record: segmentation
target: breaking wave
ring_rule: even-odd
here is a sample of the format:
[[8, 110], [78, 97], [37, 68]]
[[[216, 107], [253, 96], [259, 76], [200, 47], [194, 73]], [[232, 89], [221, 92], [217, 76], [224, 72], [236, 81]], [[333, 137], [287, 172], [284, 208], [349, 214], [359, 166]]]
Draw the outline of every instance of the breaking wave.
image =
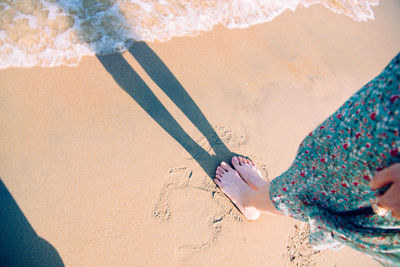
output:
[[138, 41], [165, 41], [177, 36], [195, 35], [205, 31], [210, 31], [214, 26], [219, 24], [229, 28], [244, 28], [252, 25], [270, 21], [287, 9], [294, 11], [299, 5], [306, 7], [316, 4], [321, 4], [336, 13], [347, 15], [357, 21], [364, 21], [375, 18], [371, 6], [378, 5], [379, 0], [0, 0], [0, 68], [41, 66], [46, 67], [65, 65], [73, 66], [78, 64], [82, 56], [95, 54], [106, 54], [125, 50], [133, 40]]

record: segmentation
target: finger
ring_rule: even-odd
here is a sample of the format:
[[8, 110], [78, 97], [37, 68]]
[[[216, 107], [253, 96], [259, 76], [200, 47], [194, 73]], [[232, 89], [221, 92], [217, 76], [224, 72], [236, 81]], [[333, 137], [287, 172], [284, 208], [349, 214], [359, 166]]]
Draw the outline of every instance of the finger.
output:
[[400, 212], [396, 211], [392, 211], [392, 216], [396, 218], [396, 219], [400, 219]]
[[378, 198], [377, 199], [377, 205], [380, 207], [391, 210], [394, 208], [392, 194], [389, 193], [391, 192], [386, 192], [384, 195]]
[[370, 183], [370, 188], [375, 189], [382, 187], [391, 183], [394, 182], [395, 178], [399, 176], [400, 176], [400, 168], [399, 164], [395, 164], [391, 166], [380, 171], [375, 175]]
[[383, 195], [378, 198], [377, 197], [377, 202], [378, 206], [394, 211], [400, 212], [400, 193], [399, 195], [400, 189], [400, 185], [398, 182], [394, 182], [390, 187]]

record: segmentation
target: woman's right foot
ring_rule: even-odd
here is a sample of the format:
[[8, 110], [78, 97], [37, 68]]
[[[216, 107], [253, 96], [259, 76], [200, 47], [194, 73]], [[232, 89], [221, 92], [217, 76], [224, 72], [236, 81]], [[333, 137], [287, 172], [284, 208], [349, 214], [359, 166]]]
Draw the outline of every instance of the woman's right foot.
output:
[[249, 186], [255, 190], [260, 190], [264, 189], [268, 186], [268, 182], [263, 179], [260, 171], [251, 160], [244, 158], [239, 156], [239, 157], [233, 156], [231, 162], [232, 160], [232, 164], [237, 172], [238, 172], [240, 176]]
[[268, 181], [264, 180], [260, 171], [251, 160], [241, 157], [237, 157], [235, 156], [231, 158], [232, 164], [242, 179], [249, 187], [253, 189], [253, 193], [249, 195], [249, 199], [246, 199], [247, 203], [258, 210], [271, 214], [282, 215], [280, 211], [277, 210], [272, 202], [269, 197], [269, 192], [270, 184]]
[[236, 170], [232, 169], [226, 162], [222, 162], [218, 168], [217, 168], [214, 181], [218, 186], [230, 199], [247, 219], [251, 220], [255, 220], [259, 217], [260, 213], [258, 209], [254, 207], [249, 205], [249, 200], [253, 199], [258, 192], [254, 190], [245, 183]]

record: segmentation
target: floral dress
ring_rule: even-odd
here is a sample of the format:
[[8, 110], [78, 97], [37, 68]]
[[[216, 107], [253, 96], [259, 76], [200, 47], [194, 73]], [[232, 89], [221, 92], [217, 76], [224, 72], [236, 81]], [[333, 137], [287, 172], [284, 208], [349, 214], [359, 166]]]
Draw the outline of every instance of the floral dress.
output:
[[367, 84], [350, 98], [345, 104], [306, 137], [301, 144], [292, 166], [284, 173], [271, 182], [270, 197], [277, 209], [289, 216], [310, 223], [310, 243], [315, 249], [341, 248], [344, 244], [370, 255], [382, 264], [400, 265], [400, 221], [391, 216], [381, 217], [372, 211], [370, 201], [385, 191], [388, 187], [377, 190], [370, 190], [369, 182], [377, 172], [400, 161], [400, 52], [384, 70], [380, 75]]

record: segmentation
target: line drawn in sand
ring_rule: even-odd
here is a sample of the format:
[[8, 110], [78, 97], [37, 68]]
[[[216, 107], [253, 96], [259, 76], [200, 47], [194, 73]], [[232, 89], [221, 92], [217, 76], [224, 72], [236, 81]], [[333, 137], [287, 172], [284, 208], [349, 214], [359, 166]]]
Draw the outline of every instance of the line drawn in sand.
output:
[[[226, 196], [221, 192], [210, 178], [206, 175], [195, 175], [191, 170], [186, 167], [177, 167], [169, 170], [166, 183], [162, 187], [157, 201], [153, 210], [153, 217], [160, 223], [166, 225], [167, 230], [173, 233], [177, 245], [176, 249], [181, 254], [189, 254], [198, 252], [208, 247], [217, 241], [223, 230], [225, 222], [228, 224], [232, 222], [242, 224], [244, 219], [241, 214]], [[266, 167], [262, 163], [261, 168], [262, 173], [266, 175]], [[185, 227], [185, 225], [190, 225], [190, 227]]]
[[[209, 134], [209, 140], [203, 136], [195, 138], [197, 144], [201, 147], [207, 152], [210, 153], [214, 150], [214, 152], [219, 150], [219, 148], [223, 147], [227, 147], [230, 151], [237, 149], [241, 146], [245, 145], [247, 143], [246, 136], [238, 134], [226, 127], [217, 126], [213, 126], [214, 132]], [[184, 157], [189, 160], [194, 158], [185, 151], [184, 152]], [[211, 147], [210, 142], [212, 145]]]
[[[153, 210], [153, 217], [160, 223], [165, 224], [169, 231], [172, 231], [177, 245], [176, 249], [181, 254], [188, 254], [200, 251], [208, 247], [218, 240], [218, 238], [221, 234], [224, 222], [231, 221], [238, 223], [242, 223], [242, 218], [240, 213], [210, 179], [208, 176], [204, 175], [195, 176], [191, 170], [186, 167], [178, 167], [169, 170], [167, 181], [162, 188], [158, 199]], [[185, 227], [185, 225], [190, 225], [190, 227]]]
[[[213, 150], [218, 150], [218, 146], [226, 146], [230, 151], [236, 150], [243, 146], [247, 144], [247, 139], [245, 135], [237, 133], [226, 127], [217, 126], [213, 126], [213, 128], [219, 137], [212, 138], [213, 147], [211, 146], [207, 139], [203, 136], [197, 139], [196, 143], [200, 145], [203, 149], [209, 153]], [[261, 159], [253, 155], [247, 157], [252, 160], [260, 170], [264, 178], [268, 178], [268, 172], [266, 166]], [[191, 160], [193, 159], [185, 150], [184, 153], [186, 160]], [[231, 164], [230, 162], [227, 163]]]
[[303, 266], [316, 266], [316, 258], [320, 255], [321, 251], [315, 250], [312, 248], [309, 242], [309, 224], [302, 222], [295, 224], [293, 233], [289, 237], [288, 244], [285, 253], [281, 255], [285, 261], [285, 266], [294, 266], [298, 267]]
[[[165, 226], [166, 231], [173, 233], [174, 243], [177, 244], [175, 250], [181, 258], [203, 250], [214, 244], [222, 234], [224, 227], [228, 229], [230, 224], [234, 223], [242, 229], [243, 218], [240, 212], [210, 178], [208, 175], [202, 172], [195, 173], [185, 166], [170, 169], [166, 178], [166, 181], [162, 187], [157, 201], [152, 212], [153, 218]], [[237, 149], [247, 143], [246, 137], [236, 133], [225, 127], [212, 126], [218, 135], [210, 141], [203, 137], [197, 138], [197, 143], [209, 153], [213, 150], [218, 152], [219, 146], [225, 146], [230, 149]], [[259, 159], [252, 155], [248, 157], [257, 165], [264, 177], [268, 177], [266, 165]], [[189, 164], [193, 158], [185, 152], [185, 157]], [[209, 143], [213, 144], [212, 148]]]

